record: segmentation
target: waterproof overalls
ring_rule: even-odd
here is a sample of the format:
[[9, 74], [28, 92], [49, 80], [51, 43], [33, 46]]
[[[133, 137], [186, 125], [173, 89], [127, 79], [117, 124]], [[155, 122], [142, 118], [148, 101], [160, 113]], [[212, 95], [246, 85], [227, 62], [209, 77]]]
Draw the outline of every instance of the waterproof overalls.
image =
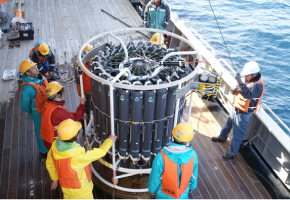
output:
[[[173, 143], [169, 143], [171, 144], [168, 146], [163, 148], [164, 152], [170, 159], [171, 160], [178, 165], [178, 187], [180, 184], [182, 170], [181, 169], [181, 164], [185, 164], [189, 162], [193, 155], [193, 172], [190, 176], [191, 176], [190, 180], [188, 184], [188, 188], [185, 191], [180, 197], [180, 199], [188, 199], [188, 195], [189, 191], [193, 191], [196, 187], [197, 185], [198, 171], [198, 159], [196, 154], [194, 150], [189, 146], [181, 145]], [[152, 168], [149, 179], [148, 184], [149, 184], [148, 188], [149, 192], [153, 194], [154, 193], [156, 192], [156, 198], [159, 199], [172, 199], [174, 198], [162, 192], [162, 177], [164, 170], [164, 162], [161, 151], [156, 156], [153, 162]]]
[[[55, 162], [60, 163], [59, 168], [65, 167], [70, 169], [73, 171], [69, 177], [73, 180], [78, 179], [79, 185], [79, 189], [75, 189], [64, 187], [60, 181], [64, 199], [93, 199], [93, 195], [92, 192], [93, 188], [93, 184], [89, 177], [87, 177], [88, 172], [85, 169], [90, 163], [99, 159], [106, 155], [106, 154], [111, 147], [114, 142], [110, 139], [106, 139], [102, 145], [98, 148], [93, 148], [93, 150], [86, 151], [77, 143], [64, 142], [58, 139], [53, 142], [52, 146], [47, 155], [46, 166], [52, 181], [60, 180], [61, 174], [58, 174], [56, 169]], [[69, 159], [69, 163], [68, 166], [62, 166], [61, 160], [66, 160]], [[69, 182], [64, 185], [72, 185], [72, 182]]]
[[[37, 92], [34, 87], [33, 87], [29, 85], [24, 85], [22, 88], [21, 97], [21, 101], [20, 106], [22, 110], [30, 114], [31, 114], [31, 119], [33, 120], [34, 124], [34, 129], [37, 141], [38, 147], [41, 153], [44, 154], [48, 152], [47, 148], [44, 145], [43, 139], [40, 137], [41, 123], [42, 113], [39, 113], [36, 106], [35, 100], [37, 96]], [[22, 81], [24, 83], [34, 83], [42, 86], [45, 79], [40, 73], [38, 77], [39, 78], [36, 78], [30, 77], [25, 74], [23, 74]]]
[[[234, 104], [233, 104], [235, 108], [230, 115], [225, 125], [222, 129], [219, 136], [220, 140], [227, 140], [229, 133], [233, 127], [233, 138], [231, 142], [231, 148], [228, 152], [232, 155], [235, 155], [239, 149], [242, 142], [244, 136], [244, 132], [247, 127], [253, 112], [257, 109], [259, 103], [263, 95], [264, 89], [264, 84], [262, 81], [260, 72], [258, 75], [250, 80], [250, 82], [239, 85], [238, 89], [239, 93], [235, 98]], [[249, 104], [245, 102], [248, 100], [250, 100]]]

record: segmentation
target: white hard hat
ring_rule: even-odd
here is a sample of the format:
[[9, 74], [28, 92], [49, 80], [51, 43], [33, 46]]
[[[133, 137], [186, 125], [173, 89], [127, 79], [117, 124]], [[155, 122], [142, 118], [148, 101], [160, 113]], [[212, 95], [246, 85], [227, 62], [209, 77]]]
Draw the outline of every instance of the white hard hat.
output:
[[244, 66], [243, 70], [241, 74], [243, 76], [245, 76], [258, 73], [260, 70], [259, 66], [255, 61], [251, 61], [247, 63]]

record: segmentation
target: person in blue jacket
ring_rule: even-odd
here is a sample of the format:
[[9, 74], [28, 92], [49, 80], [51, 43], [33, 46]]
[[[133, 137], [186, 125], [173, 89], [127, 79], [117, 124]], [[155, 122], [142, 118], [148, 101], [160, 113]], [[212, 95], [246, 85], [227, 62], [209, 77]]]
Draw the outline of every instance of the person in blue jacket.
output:
[[144, 27], [151, 28], [159, 29], [161, 30], [165, 30], [169, 22], [170, 18], [170, 9], [165, 0], [159, 1], [161, 0], [151, 0], [147, 5], [144, 14]]
[[34, 62], [36, 63], [40, 73], [46, 77], [50, 77], [54, 75], [55, 67], [55, 57], [51, 50], [49, 45], [45, 42], [41, 40], [37, 40], [39, 41], [36, 41], [34, 47], [30, 50], [29, 54], [29, 58]]
[[159, 199], [174, 199], [172, 198], [188, 199], [188, 195], [189, 191], [193, 191], [197, 187], [198, 169], [198, 159], [196, 154], [192, 147], [188, 146], [188, 142], [192, 140], [194, 135], [192, 125], [188, 122], [182, 122], [175, 127], [172, 132], [174, 138], [174, 142], [170, 143], [170, 145], [165, 147], [158, 153], [153, 161], [152, 168], [150, 175], [148, 184], [149, 184], [148, 188], [149, 192], [153, 194], [156, 192], [156, 198]]
[[39, 150], [42, 154], [46, 154], [48, 151], [44, 144], [43, 140], [40, 136], [42, 109], [47, 99], [47, 96], [45, 92], [45, 88], [47, 84], [47, 80], [40, 74], [37, 67], [35, 63], [30, 60], [26, 59], [21, 62], [19, 67], [21, 72], [23, 73], [21, 91], [21, 99], [20, 106], [22, 110], [30, 114], [32, 119], [34, 123], [34, 128], [38, 146]]

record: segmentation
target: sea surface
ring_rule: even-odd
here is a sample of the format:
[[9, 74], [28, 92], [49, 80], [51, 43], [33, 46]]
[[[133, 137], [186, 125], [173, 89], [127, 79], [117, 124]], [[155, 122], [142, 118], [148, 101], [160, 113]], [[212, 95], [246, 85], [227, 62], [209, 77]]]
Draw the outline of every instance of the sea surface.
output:
[[[245, 63], [249, 61], [256, 61], [260, 67], [263, 80], [265, 84], [265, 91], [261, 103], [265, 103], [290, 129], [290, 71], [289, 67], [290, 63], [290, 0], [210, 0], [212, 6], [235, 67], [241, 72]], [[172, 11], [178, 14], [180, 20], [183, 20], [187, 27], [192, 27], [216, 50], [216, 58], [223, 58], [231, 65], [232, 65], [220, 33], [208, 0], [166, 0]], [[279, 124], [282, 129], [290, 136], [290, 133]]]

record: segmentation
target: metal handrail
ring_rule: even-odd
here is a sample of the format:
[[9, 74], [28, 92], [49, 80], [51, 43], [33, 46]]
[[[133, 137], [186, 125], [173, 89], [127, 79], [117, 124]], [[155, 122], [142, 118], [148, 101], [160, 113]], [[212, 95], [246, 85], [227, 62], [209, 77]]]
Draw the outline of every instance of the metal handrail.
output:
[[258, 109], [260, 109], [262, 106], [266, 108], [279, 122], [283, 125], [285, 129], [287, 129], [290, 134], [290, 130], [286, 124], [272, 111], [267, 105], [263, 103], [262, 105], [261, 103]]
[[211, 46], [197, 33], [194, 28], [190, 27], [192, 28], [188, 28], [193, 32], [194, 32], [197, 37], [211, 49], [213, 53], [213, 57], [215, 57], [215, 51], [212, 46]]
[[223, 61], [224, 64], [235, 74], [236, 73], [234, 69], [222, 58], [221, 58], [219, 59], [218, 60], [218, 61], [221, 65], [221, 61]]

